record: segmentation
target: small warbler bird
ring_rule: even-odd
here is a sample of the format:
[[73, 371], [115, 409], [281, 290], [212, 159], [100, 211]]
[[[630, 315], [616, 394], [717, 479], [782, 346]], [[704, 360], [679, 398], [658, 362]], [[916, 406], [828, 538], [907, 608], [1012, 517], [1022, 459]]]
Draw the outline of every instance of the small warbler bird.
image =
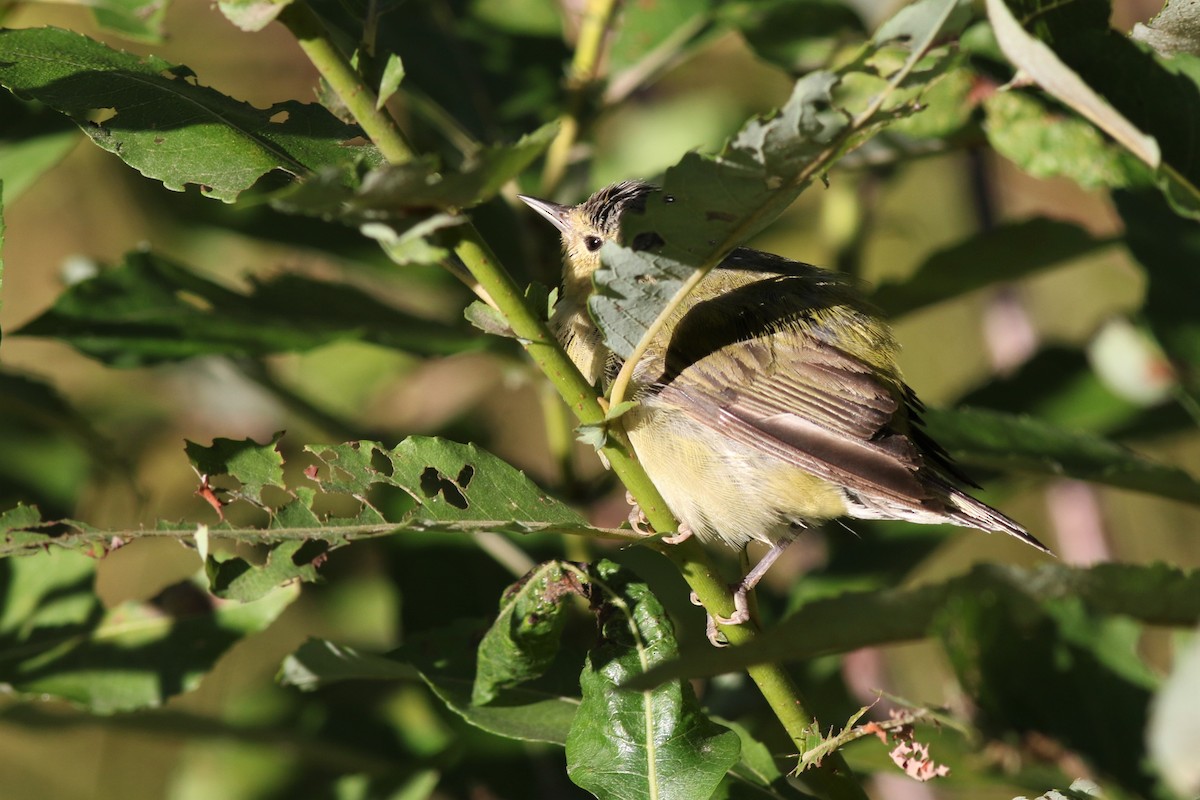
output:
[[[735, 590], [736, 612], [721, 624], [737, 624], [749, 618], [746, 594], [785, 547], [806, 527], [841, 516], [943, 523], [1008, 533], [1041, 550], [1049, 551], [1018, 523], [958, 488], [971, 482], [921, 427], [922, 403], [902, 379], [896, 364], [898, 347], [888, 326], [848, 281], [835, 273], [760, 251], [738, 247], [702, 281], [675, 312], [635, 366], [630, 395], [638, 404], [622, 418], [634, 452], [681, 525], [679, 533], [740, 548], [757, 539], [772, 547]], [[551, 317], [551, 328], [575, 364], [590, 381], [610, 380], [622, 364], [607, 348], [586, 306], [605, 241], [620, 241], [622, 216], [642, 213], [658, 188], [642, 182], [623, 182], [601, 189], [580, 205], [569, 206], [525, 196], [520, 198], [560, 230], [565, 261], [561, 293]]]

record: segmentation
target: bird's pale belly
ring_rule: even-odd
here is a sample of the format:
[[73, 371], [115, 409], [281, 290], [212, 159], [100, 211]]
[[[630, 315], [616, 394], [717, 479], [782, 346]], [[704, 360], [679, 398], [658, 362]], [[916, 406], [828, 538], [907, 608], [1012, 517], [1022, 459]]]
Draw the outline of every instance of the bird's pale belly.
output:
[[653, 398], [644, 401], [628, 413], [625, 424], [634, 450], [647, 473], [679, 521], [704, 540], [720, 540], [737, 548], [753, 540], [772, 543], [795, 534], [795, 523], [814, 523], [844, 515], [848, 510], [842, 489], [783, 461], [748, 448], [691, 419], [677, 408], [656, 408]]

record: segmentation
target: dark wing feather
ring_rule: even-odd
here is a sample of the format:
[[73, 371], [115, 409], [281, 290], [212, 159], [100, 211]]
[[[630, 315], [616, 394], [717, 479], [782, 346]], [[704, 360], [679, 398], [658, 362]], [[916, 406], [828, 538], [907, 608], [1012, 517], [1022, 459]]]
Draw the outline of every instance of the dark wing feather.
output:
[[944, 505], [922, 477], [923, 456], [910, 439], [892, 429], [897, 412], [903, 407], [890, 381], [874, 376], [867, 365], [827, 345], [775, 348], [766, 362], [764, 350], [771, 350], [770, 337], [727, 347], [718, 357], [705, 359], [680, 372], [671, 383], [660, 388], [658, 401], [672, 404], [691, 417], [752, 448], [771, 455], [854, 492], [883, 500], [902, 508], [938, 513]]

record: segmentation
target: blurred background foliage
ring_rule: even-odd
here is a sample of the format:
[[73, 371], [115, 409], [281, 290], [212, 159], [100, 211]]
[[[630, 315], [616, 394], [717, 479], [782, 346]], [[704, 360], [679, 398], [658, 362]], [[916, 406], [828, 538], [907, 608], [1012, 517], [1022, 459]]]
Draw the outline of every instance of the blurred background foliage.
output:
[[[481, 341], [461, 319], [470, 293], [436, 265], [393, 266], [374, 244], [342, 225], [283, 214], [250, 197], [231, 206], [161, 187], [90, 143], [60, 117], [5, 93], [0, 98], [0, 164], [5, 216], [0, 413], [0, 509], [35, 503], [47, 519], [69, 516], [114, 531], [168, 518], [216, 522], [182, 453], [183, 441], [251, 438], [262, 443], [286, 428], [281, 446], [290, 474], [300, 476], [305, 443], [430, 434], [479, 443], [584, 510], [595, 525], [617, 527], [628, 512], [621, 491], [580, 444], [565, 467], [552, 446], [565, 424], [555, 398], [508, 341]], [[1143, 326], [1170, 337], [1195, 310], [1196, 223], [1179, 219], [1191, 253], [1156, 254], [1153, 235], [1126, 242], [1125, 223], [1139, 213], [1170, 217], [1162, 202], [1108, 191], [1143, 180], [1138, 168], [1091, 127], [1037, 92], [997, 93], [1011, 72], [978, 25], [963, 36], [973, 69], [939, 83], [900, 155], [869, 147], [855, 153], [752, 243], [759, 248], [851, 272], [880, 290], [907, 281], [931, 256], [1002, 225], [1038, 218], [1069, 222], [1097, 239], [1031, 275], [893, 316], [907, 379], [931, 406], [968, 405], [1019, 413], [1116, 438], [1152, 458], [1200, 475], [1194, 402]], [[0, 792], [5, 798], [584, 797], [566, 778], [561, 748], [496, 738], [466, 724], [415, 681], [356, 682], [303, 695], [274, 683], [280, 661], [311, 636], [381, 653], [452, 619], [490, 617], [504, 587], [536, 560], [606, 556], [632, 566], [656, 588], [686, 644], [702, 641], [703, 619], [666, 563], [648, 551], [544, 534], [483, 544], [468, 533], [394, 536], [337, 551], [294, 601], [258, 634], [235, 643], [193, 691], [173, 696], [158, 710], [98, 717], [61, 702], [0, 698]], [[749, 117], [783, 104], [795, 77], [833, 57], [903, 3], [720, 2], [611, 44], [604, 97], [585, 98], [599, 111], [581, 139], [557, 196], [568, 201], [615, 179], [655, 176], [691, 148], [712, 152]], [[418, 346], [369, 335], [338, 335], [297, 352], [130, 359], [112, 365], [52, 336], [10, 335], [47, 311], [71, 287], [145, 245], [222, 287], [248, 292], [288, 276], [339, 283], [427, 323]], [[406, 80], [392, 103], [418, 150], [457, 159], [456, 143], [511, 141], [565, 112], [563, 75], [578, 26], [577, 9], [542, 0], [410, 1], [384, 4], [379, 49], [403, 54]], [[209, 3], [179, 0], [131, 14], [34, 1], [0, 6], [6, 27], [61, 25], [127, 50], [190, 66], [204, 84], [260, 107], [313, 96], [317, 75], [283, 26], [240, 32]], [[983, 472], [988, 500], [1023, 522], [1069, 564], [1126, 563], [1200, 567], [1196, 506], [1075, 480]], [[1031, 565], [1040, 557], [1011, 538], [923, 527], [855, 522], [808, 533], [764, 581], [763, 615], [775, 619], [806, 600], [848, 588], [924, 585], [990, 562]], [[877, 770], [871, 796], [997, 798], [1044, 791], [1092, 770], [1067, 742], [1032, 727], [1027, 737], [1007, 733], [981, 749], [948, 729], [931, 734], [939, 760], [955, 765], [950, 779], [919, 787], [886, 767], [882, 749], [852, 748], [854, 765]], [[795, 668], [824, 722], [840, 721], [882, 691], [970, 716], [974, 711], [941, 644], [925, 641], [814, 659]], [[196, 572], [197, 554], [173, 541], [140, 539], [97, 562], [95, 589], [105, 609], [150, 598]], [[477, 224], [521, 281], [556, 282], [557, 245], [542, 223], [514, 207], [507, 192], [475, 212]], [[744, 675], [705, 681], [699, 692], [713, 714], [741, 720], [757, 700]], [[1175, 631], [1143, 627], [1132, 633], [1142, 668], [1162, 678], [1177, 652]], [[1111, 25], [1126, 32], [1160, 11], [1157, 0], [1116, 0]], [[1036, 258], [1059, 240], [1035, 231], [1007, 259]], [[1140, 779], [1112, 783], [1110, 797], [1150, 795]], [[1090, 135], [1085, 163], [1053, 163]], [[589, 626], [576, 622], [567, 635], [586, 647]], [[1140, 753], [1141, 727], [1125, 729], [1129, 747]], [[638, 15], [654, 4], [629, 2], [623, 14]], [[331, 20], [359, 9], [324, 7]]]

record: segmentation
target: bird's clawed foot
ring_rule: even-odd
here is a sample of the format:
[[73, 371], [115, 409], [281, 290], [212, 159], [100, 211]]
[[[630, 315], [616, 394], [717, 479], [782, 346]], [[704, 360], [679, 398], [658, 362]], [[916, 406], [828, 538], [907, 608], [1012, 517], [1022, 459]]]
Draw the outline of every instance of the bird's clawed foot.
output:
[[669, 536], [663, 536], [661, 541], [667, 544], [674, 545], [679, 544], [690, 538], [693, 534], [692, 530], [685, 524], [680, 524], [676, 533]]
[[[734, 613], [727, 617], [715, 616], [710, 613], [706, 615], [706, 635], [711, 644], [716, 647], [726, 647], [729, 643], [719, 629], [717, 625], [737, 625], [742, 624], [750, 620], [750, 610], [747, 596], [749, 589], [738, 584], [733, 586]], [[693, 591], [689, 597], [693, 605], [703, 606], [697, 594]]]
[[645, 515], [631, 493], [626, 490], [626, 501], [631, 507], [628, 517], [629, 524], [634, 531], [644, 536], [648, 537], [654, 535], [652, 531], [647, 526], [648, 521]]
[[[648, 520], [631, 493], [626, 491], [626, 501], [631, 507], [628, 517], [629, 524], [635, 532], [648, 537], [655, 534], [647, 525]], [[685, 525], [681, 524], [677, 532], [669, 536], [662, 536], [661, 541], [667, 544], [673, 545], [682, 543], [692, 536], [692, 531]]]

